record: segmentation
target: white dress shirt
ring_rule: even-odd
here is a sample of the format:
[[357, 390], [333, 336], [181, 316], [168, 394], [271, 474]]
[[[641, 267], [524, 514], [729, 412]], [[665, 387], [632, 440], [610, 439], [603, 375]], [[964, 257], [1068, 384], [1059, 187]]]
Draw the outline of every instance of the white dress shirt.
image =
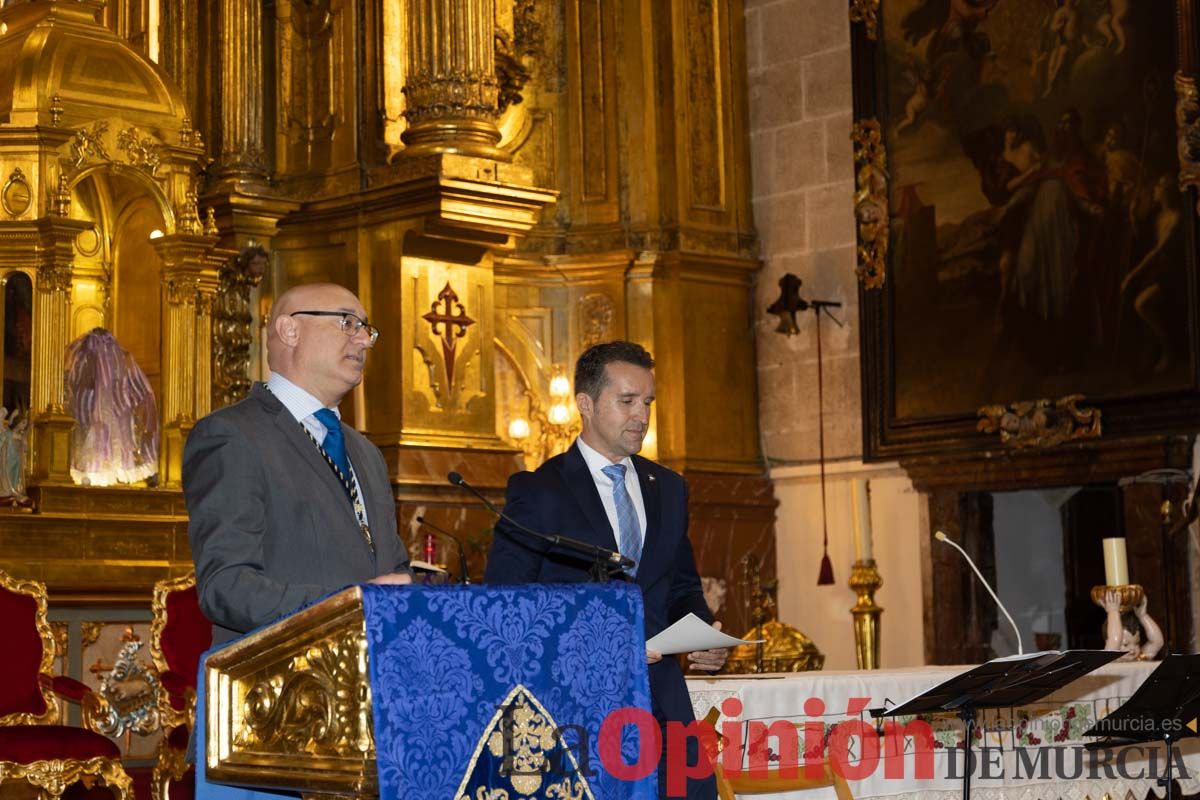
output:
[[[318, 444], [323, 444], [328, 429], [313, 415], [324, 406], [318, 399], [283, 376], [273, 372], [269, 375], [266, 385], [271, 392], [284, 406], [289, 412], [312, 436]], [[351, 462], [352, 477], [360, 498], [364, 496]], [[362, 502], [363, 521], [367, 523], [366, 514], [366, 503]], [[340, 421], [340, 411], [335, 407], [331, 409]], [[347, 460], [349, 461], [349, 453], [347, 447]]]
[[619, 462], [613, 462], [588, 445], [580, 436], [575, 442], [589, 469], [609, 520], [616, 541], [620, 543], [620, 534], [612, 480], [602, 471], [604, 467], [617, 463], [625, 465], [625, 487], [634, 505], [639, 527], [638, 532], [644, 547], [647, 522], [645, 507], [636, 470], [631, 458], [627, 456]]

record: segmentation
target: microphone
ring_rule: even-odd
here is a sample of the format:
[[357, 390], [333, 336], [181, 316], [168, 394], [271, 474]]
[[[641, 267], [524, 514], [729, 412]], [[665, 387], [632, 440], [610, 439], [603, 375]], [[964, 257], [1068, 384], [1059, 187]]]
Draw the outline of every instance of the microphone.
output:
[[462, 478], [461, 474], [455, 471], [447, 474], [447, 480], [452, 484], [466, 490], [476, 497], [493, 513], [520, 531], [549, 544], [553, 547], [559, 547], [598, 563], [604, 563], [607, 568], [618, 571], [635, 567], [635, 563], [618, 552], [562, 535], [544, 533], [531, 529], [512, 518], [499, 509], [481, 493]]
[[418, 523], [434, 531], [449, 540], [454, 542], [457, 547], [459, 564], [462, 578], [461, 582], [465, 585], [470, 584], [469, 575], [467, 565], [467, 560], [462, 542], [456, 537], [445, 530], [429, 522], [422, 515], [417, 515], [415, 518]]
[[1018, 647], [1018, 655], [1023, 655], [1023, 648], [1018, 627], [1004, 605], [993, 590], [968, 554], [956, 543], [948, 538], [943, 531], [937, 530], [934, 535], [936, 540], [950, 545], [960, 553], [970, 566], [989, 593], [1013, 629], [1017, 639]]

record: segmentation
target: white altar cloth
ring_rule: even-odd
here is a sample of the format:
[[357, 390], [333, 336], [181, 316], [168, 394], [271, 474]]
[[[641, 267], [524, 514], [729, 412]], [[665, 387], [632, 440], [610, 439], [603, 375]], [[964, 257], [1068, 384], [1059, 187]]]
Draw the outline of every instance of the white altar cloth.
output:
[[[1165, 773], [1165, 749], [1148, 745], [1129, 750], [1118, 767], [1119, 750], [1110, 750], [1113, 761], [1103, 764], [1103, 753], [1093, 758], [1081, 746], [1092, 739], [1081, 733], [1123, 703], [1157, 665], [1153, 663], [1114, 663], [1078, 680], [1037, 703], [1017, 709], [981, 712], [974, 750], [986, 745], [989, 765], [977, 764], [972, 773], [972, 800], [1088, 800], [1144, 798], [1150, 789], [1161, 797], [1166, 791], [1156, 786], [1150, 772]], [[898, 704], [964, 671], [966, 667], [927, 667], [898, 670], [814, 672], [758, 676], [692, 677], [687, 681], [697, 719], [730, 698], [737, 698], [744, 706], [738, 718], [748, 752], [777, 760], [778, 740], [748, 735], [751, 724], [785, 720], [801, 724], [818, 718], [805, 712], [805, 702], [814, 697], [822, 702], [825, 710], [819, 717], [827, 729], [849, 718], [875, 724], [866, 709]], [[876, 768], [862, 779], [847, 778], [855, 799], [886, 798], [893, 800], [960, 797], [961, 793], [963, 723], [948, 714], [932, 721], [934, 739], [933, 778], [916, 778], [913, 753], [903, 754], [903, 777], [886, 777], [883, 747]], [[1200, 743], [1187, 738], [1180, 749], [1187, 776], [1175, 775], [1185, 794], [1200, 792]], [[833, 797], [832, 789], [756, 797], [804, 800]], [[852, 739], [846, 762], [853, 768], [865, 769], [857, 739]], [[847, 707], [855, 697], [861, 710], [847, 717]], [[717, 731], [730, 717], [722, 715]]]

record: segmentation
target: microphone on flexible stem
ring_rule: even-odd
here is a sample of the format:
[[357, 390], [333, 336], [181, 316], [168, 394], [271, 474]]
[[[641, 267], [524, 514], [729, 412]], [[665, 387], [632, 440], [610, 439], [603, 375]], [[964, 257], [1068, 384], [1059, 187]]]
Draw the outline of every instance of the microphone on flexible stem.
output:
[[430, 529], [449, 540], [455, 543], [457, 547], [462, 584], [466, 585], [470, 583], [467, 565], [467, 560], [463, 544], [458, 538], [441, 528], [426, 520], [423, 516], [417, 515], [415, 518], [418, 523]]
[[956, 543], [948, 538], [944, 531], [938, 530], [934, 535], [936, 540], [950, 545], [962, 555], [991, 596], [1013, 629], [1017, 639], [1018, 649], [1018, 655], [1023, 655], [1023, 647], [1018, 627], [1006, 608], [968, 554]]
[[479, 499], [487, 509], [520, 531], [554, 546], [569, 550], [596, 562], [601, 562], [609, 569], [620, 571], [635, 567], [635, 562], [615, 551], [565, 536], [556, 534], [546, 534], [527, 527], [506, 514], [466, 481], [457, 471], [448, 473], [447, 480], [452, 484], [466, 490]]

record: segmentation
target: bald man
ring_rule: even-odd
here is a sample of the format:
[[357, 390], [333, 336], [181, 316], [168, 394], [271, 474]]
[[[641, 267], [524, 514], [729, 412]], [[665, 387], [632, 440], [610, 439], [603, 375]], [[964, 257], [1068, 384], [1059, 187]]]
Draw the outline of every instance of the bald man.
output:
[[408, 552], [397, 533], [394, 499], [382, 453], [363, 436], [339, 420], [338, 404], [361, 380], [366, 357], [378, 336], [356, 295], [333, 284], [310, 284], [292, 288], [276, 299], [267, 331], [269, 381], [254, 385], [245, 400], [214, 412], [198, 422], [186, 443], [182, 480], [189, 517], [188, 529], [201, 608], [214, 624], [214, 643], [226, 641], [288, 614], [319, 597], [356, 582], [409, 583]]

